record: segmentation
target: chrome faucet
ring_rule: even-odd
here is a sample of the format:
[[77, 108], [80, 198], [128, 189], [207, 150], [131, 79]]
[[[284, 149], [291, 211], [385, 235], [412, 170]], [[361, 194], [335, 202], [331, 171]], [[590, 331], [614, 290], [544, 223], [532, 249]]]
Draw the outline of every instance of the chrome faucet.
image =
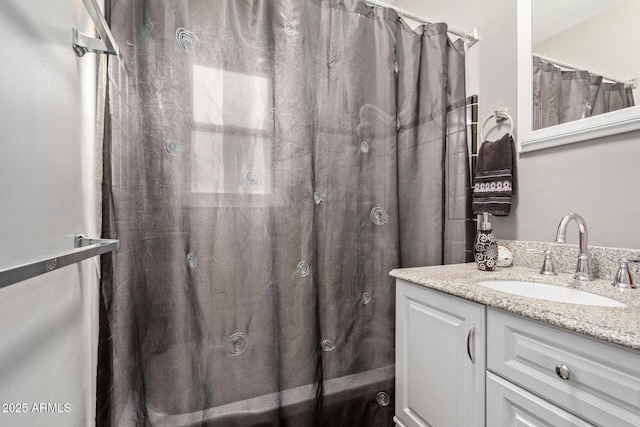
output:
[[591, 262], [588, 250], [588, 236], [586, 222], [581, 215], [574, 213], [569, 213], [562, 218], [558, 227], [555, 243], [565, 243], [566, 233], [566, 228], [569, 222], [575, 220], [579, 229], [579, 242], [580, 252], [579, 254], [574, 278], [583, 281], [587, 281], [592, 279], [591, 266]]

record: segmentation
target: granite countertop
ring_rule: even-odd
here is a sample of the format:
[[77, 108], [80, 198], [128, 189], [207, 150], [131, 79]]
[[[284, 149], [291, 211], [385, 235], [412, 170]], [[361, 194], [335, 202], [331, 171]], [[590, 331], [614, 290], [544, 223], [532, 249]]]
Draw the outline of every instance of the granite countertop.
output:
[[[574, 280], [570, 274], [561, 273], [556, 276], [542, 276], [533, 268], [518, 266], [497, 269], [493, 272], [479, 271], [474, 263], [438, 266], [395, 269], [390, 272], [391, 276], [416, 284], [512, 313], [635, 350], [640, 352], [640, 289], [623, 291], [611, 286], [611, 281], [600, 279], [584, 283]], [[520, 280], [561, 285], [605, 296], [626, 304], [626, 308], [590, 306], [561, 303], [525, 297], [498, 291], [481, 286], [475, 283], [482, 280]]]

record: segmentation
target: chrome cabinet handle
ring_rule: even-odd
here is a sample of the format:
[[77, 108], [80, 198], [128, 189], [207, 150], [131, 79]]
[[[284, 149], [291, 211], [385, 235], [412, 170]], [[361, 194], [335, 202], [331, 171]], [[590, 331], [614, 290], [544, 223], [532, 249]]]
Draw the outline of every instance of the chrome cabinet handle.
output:
[[572, 376], [570, 368], [563, 364], [559, 364], [555, 366], [555, 371], [558, 377], [564, 380], [568, 381], [572, 379]]
[[470, 359], [472, 363], [475, 363], [475, 359], [472, 353], [471, 348], [471, 339], [475, 333], [475, 326], [472, 326], [469, 331], [467, 337], [467, 352]]

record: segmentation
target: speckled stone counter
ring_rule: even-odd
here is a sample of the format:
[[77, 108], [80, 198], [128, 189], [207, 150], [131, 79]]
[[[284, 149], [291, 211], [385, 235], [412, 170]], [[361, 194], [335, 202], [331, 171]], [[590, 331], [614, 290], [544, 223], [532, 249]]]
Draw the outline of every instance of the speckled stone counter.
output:
[[[578, 245], [541, 242], [505, 240], [498, 240], [498, 243], [506, 246], [512, 250], [514, 256], [513, 265], [530, 267], [539, 269], [542, 264], [543, 255], [527, 253], [527, 249], [547, 250], [551, 252], [557, 272], [572, 273], [575, 269], [579, 251]], [[618, 261], [623, 258], [628, 259], [640, 259], [640, 250], [593, 246], [589, 246], [592, 262], [592, 274], [597, 278], [613, 278], [619, 264]], [[630, 265], [630, 270], [636, 282], [640, 281], [640, 267], [636, 265]]]
[[[611, 280], [600, 279], [585, 283], [574, 280], [570, 274], [561, 273], [557, 276], [541, 276], [535, 268], [519, 266], [497, 269], [493, 272], [484, 272], [477, 269], [474, 263], [439, 266], [397, 269], [390, 271], [391, 276], [419, 285], [532, 319], [635, 350], [640, 352], [640, 290], [621, 291], [611, 286]], [[628, 306], [624, 308], [590, 306], [561, 303], [525, 297], [498, 291], [481, 286], [475, 282], [483, 280], [520, 280], [554, 284], [573, 288], [612, 298]]]

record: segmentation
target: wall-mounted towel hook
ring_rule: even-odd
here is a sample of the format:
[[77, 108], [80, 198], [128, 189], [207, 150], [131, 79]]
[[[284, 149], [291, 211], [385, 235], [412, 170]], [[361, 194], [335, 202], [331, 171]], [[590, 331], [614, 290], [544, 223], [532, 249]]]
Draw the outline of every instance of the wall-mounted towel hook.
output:
[[489, 116], [482, 125], [480, 133], [481, 139], [483, 141], [485, 140], [484, 131], [485, 127], [491, 118], [495, 118], [497, 122], [504, 120], [509, 120], [510, 126], [509, 134], [513, 136], [514, 124], [512, 117], [508, 114], [508, 108], [504, 108], [499, 110], [495, 110], [494, 113]]
[[496, 119], [496, 121], [500, 121], [509, 119], [510, 118], [509, 113], [509, 109], [510, 108], [506, 107], [498, 110], [494, 110], [493, 115]]
[[79, 31], [76, 28], [72, 28], [72, 46], [78, 56], [81, 57], [86, 53], [90, 52], [103, 53], [114, 55], [118, 55], [118, 47], [106, 21], [96, 1], [97, 0], [83, 0], [86, 9], [93, 21], [100, 38], [95, 38], [87, 35]]

